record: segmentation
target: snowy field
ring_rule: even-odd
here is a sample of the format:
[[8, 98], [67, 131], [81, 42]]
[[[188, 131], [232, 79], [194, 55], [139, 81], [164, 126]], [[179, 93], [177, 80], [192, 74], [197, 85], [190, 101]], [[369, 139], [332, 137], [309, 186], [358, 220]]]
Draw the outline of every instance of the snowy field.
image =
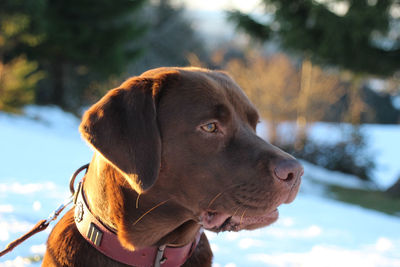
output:
[[[314, 184], [313, 180], [343, 185], [342, 174], [328, 171], [304, 162], [306, 171], [301, 191], [295, 202], [280, 208], [280, 219], [272, 226], [255, 231], [234, 233], [208, 234], [215, 256], [214, 267], [300, 266], [321, 267], [327, 266], [400, 267], [400, 218], [332, 200], [326, 198], [323, 186]], [[81, 139], [77, 130], [79, 121], [71, 115], [66, 114], [55, 108], [44, 108], [30, 107], [26, 109], [27, 116], [17, 116], [0, 113], [0, 248], [30, 229], [37, 221], [48, 216], [68, 195], [68, 187], [69, 177], [75, 169], [90, 161], [92, 153]], [[377, 159], [379, 164], [384, 163], [378, 170], [377, 177], [388, 176], [383, 182], [377, 181], [383, 186], [388, 186], [400, 172], [397, 154], [400, 149], [400, 126], [376, 126], [370, 125], [368, 129], [373, 148], [379, 151]], [[45, 249], [44, 244], [50, 229], [36, 235], [6, 256], [0, 259], [0, 266], [39, 266], [41, 263], [31, 263], [26, 258], [42, 254]], [[366, 186], [348, 176], [344, 185], [355, 188]]]

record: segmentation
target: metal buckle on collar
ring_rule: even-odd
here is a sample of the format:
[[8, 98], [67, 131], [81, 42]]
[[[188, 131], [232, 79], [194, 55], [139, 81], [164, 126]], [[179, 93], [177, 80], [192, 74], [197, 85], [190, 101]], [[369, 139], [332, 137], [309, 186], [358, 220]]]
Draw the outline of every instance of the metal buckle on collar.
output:
[[158, 247], [156, 256], [155, 258], [154, 267], [159, 267], [162, 265], [160, 264], [166, 263], [164, 262], [168, 259], [164, 257], [164, 251], [166, 247], [166, 245], [161, 245], [163, 246]]

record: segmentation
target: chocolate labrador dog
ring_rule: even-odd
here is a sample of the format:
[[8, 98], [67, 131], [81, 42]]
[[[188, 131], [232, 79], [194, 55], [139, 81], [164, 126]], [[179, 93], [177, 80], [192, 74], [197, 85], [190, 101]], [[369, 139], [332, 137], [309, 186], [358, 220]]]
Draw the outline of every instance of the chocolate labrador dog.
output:
[[198, 68], [158, 68], [129, 79], [119, 87], [110, 91], [84, 114], [80, 129], [83, 137], [94, 150], [94, 155], [80, 188], [74, 210], [70, 210], [53, 229], [48, 240], [43, 266], [211, 266], [212, 253], [203, 229], [217, 232], [259, 228], [277, 221], [279, 205], [293, 201], [299, 189], [303, 168], [293, 157], [255, 135], [259, 116], [257, 111], [236, 83], [226, 73]]

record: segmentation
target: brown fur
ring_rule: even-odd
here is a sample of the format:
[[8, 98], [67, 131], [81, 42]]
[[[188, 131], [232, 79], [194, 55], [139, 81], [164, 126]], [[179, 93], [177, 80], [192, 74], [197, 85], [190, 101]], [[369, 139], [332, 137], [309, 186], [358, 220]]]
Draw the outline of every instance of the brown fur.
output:
[[[166, 244], [180, 246], [192, 242], [204, 218], [204, 212], [212, 211], [245, 217], [257, 216], [270, 212], [297, 192], [301, 174], [290, 181], [283, 181], [274, 177], [274, 168], [282, 160], [295, 160], [287, 154], [256, 136], [255, 129], [258, 119], [257, 111], [234, 81], [226, 73], [195, 68], [159, 68], [130, 79], [111, 91], [85, 113], [80, 128], [82, 135], [95, 150], [85, 181], [85, 190], [92, 212], [104, 223], [118, 232], [118, 238], [123, 246], [131, 250], [150, 246]], [[126, 266], [105, 257], [88, 244], [80, 235], [73, 222], [73, 214], [70, 210], [54, 228], [48, 240], [48, 247], [42, 266]], [[206, 237], [203, 233], [200, 242], [194, 253], [184, 266], [211, 266], [212, 254]], [[215, 133], [206, 133], [200, 126], [216, 121], [220, 130]], [[254, 229], [265, 225], [254, 223], [245, 226], [246, 229]]]

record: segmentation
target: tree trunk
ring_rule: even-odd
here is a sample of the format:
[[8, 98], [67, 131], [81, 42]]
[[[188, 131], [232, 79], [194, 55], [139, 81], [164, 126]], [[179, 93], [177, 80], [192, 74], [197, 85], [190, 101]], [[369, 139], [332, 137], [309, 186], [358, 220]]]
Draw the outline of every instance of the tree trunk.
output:
[[269, 120], [268, 127], [268, 141], [272, 144], [277, 145], [279, 141], [277, 132], [278, 124], [277, 122], [273, 120]]
[[359, 74], [354, 74], [351, 80], [351, 84], [349, 90], [349, 106], [348, 113], [346, 117], [347, 121], [354, 125], [358, 125], [361, 123], [361, 119], [362, 113], [365, 109], [365, 105], [362, 99], [361, 92], [363, 82], [364, 78], [363, 75]]
[[296, 132], [296, 138], [294, 144], [294, 150], [298, 151], [302, 150], [304, 146], [304, 141], [307, 137], [307, 128], [308, 120], [307, 116], [308, 110], [307, 110], [309, 102], [311, 92], [313, 84], [312, 85], [313, 73], [313, 67], [312, 63], [308, 57], [303, 60], [301, 70], [301, 81], [297, 104], [297, 114], [296, 123], [297, 127]]

